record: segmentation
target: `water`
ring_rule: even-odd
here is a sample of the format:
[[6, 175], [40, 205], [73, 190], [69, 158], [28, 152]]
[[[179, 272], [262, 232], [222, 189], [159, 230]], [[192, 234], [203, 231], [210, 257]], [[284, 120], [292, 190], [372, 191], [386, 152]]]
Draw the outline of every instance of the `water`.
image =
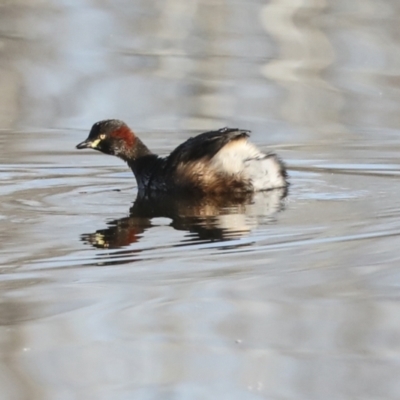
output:
[[[398, 399], [400, 395], [400, 287], [399, 258], [400, 210], [396, 200], [400, 193], [398, 156], [400, 148], [399, 87], [400, 58], [398, 32], [399, 7], [396, 1], [238, 1], [172, 0], [165, 2], [23, 1], [0, 1], [0, 177], [1, 263], [0, 286], [0, 399], [377, 399]], [[288, 194], [276, 191], [239, 202], [196, 201], [163, 198], [148, 202], [138, 201], [135, 180], [121, 161], [99, 153], [74, 150], [95, 121], [109, 117], [124, 119], [153, 151], [164, 154], [198, 131], [229, 125], [253, 130], [251, 139], [264, 150], [275, 149], [288, 164], [291, 184]]]

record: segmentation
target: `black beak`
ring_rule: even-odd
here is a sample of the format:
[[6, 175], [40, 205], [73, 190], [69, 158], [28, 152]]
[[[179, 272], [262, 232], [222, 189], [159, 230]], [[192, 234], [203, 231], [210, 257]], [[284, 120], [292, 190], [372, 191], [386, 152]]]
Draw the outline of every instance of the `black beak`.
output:
[[78, 144], [76, 147], [78, 149], [92, 148], [92, 142], [90, 140], [86, 139], [86, 140]]

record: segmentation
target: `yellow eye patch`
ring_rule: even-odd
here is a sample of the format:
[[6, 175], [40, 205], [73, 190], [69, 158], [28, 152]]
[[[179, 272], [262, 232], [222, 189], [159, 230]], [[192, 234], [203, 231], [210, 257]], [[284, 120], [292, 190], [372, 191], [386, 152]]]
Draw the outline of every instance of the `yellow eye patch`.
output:
[[101, 134], [100, 136], [99, 134], [99, 138], [91, 142], [90, 147], [92, 148], [96, 148], [100, 142], [106, 138], [106, 135], [105, 134]]
[[91, 141], [90, 147], [92, 148], [96, 148], [100, 142], [101, 140], [102, 139], [98, 139], [94, 140], [92, 143]]

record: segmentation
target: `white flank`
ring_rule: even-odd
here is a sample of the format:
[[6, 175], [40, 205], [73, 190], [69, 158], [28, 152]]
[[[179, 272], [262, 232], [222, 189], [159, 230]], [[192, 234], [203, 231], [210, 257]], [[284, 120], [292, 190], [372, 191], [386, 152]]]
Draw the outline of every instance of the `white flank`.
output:
[[222, 171], [230, 176], [237, 175], [239, 179], [248, 180], [251, 182], [255, 191], [265, 190], [275, 188], [283, 187], [286, 185], [285, 180], [281, 173], [281, 167], [277, 158], [275, 155], [267, 155], [261, 152], [252, 144], [245, 140], [238, 140], [229, 143], [222, 148], [212, 159], [212, 166], [218, 171]]

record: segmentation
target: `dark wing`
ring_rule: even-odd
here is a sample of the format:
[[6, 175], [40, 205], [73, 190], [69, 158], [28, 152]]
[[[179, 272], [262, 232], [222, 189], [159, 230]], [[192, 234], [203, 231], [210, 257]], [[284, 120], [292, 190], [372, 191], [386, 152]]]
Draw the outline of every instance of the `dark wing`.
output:
[[173, 168], [179, 164], [194, 161], [203, 158], [210, 159], [223, 147], [229, 142], [243, 138], [248, 137], [250, 131], [227, 127], [214, 131], [205, 132], [189, 139], [174, 150], [167, 159], [168, 167]]

